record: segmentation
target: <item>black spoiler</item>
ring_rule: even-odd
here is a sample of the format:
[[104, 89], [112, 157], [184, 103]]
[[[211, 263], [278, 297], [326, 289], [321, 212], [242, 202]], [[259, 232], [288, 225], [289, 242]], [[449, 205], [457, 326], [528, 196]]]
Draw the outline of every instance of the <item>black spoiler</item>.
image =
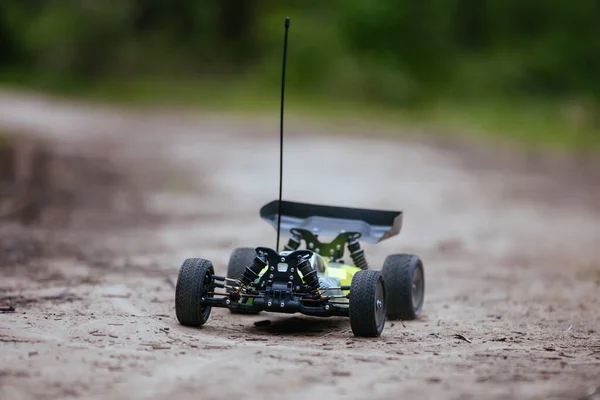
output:
[[[390, 211], [341, 207], [282, 201], [281, 230], [282, 235], [291, 236], [290, 229], [295, 228], [310, 230], [314, 234], [324, 236], [335, 236], [343, 232], [356, 232], [361, 233], [361, 241], [368, 243], [376, 243], [396, 235], [401, 231], [403, 213], [399, 211]], [[260, 216], [277, 230], [277, 226], [279, 202], [275, 200], [263, 206], [260, 210]]]

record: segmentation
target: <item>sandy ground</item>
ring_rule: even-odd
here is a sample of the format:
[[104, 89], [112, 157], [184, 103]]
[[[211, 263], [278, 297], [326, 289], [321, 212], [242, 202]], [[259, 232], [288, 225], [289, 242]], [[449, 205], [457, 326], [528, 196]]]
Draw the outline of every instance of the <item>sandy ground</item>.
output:
[[[180, 326], [175, 319], [173, 283], [181, 262], [187, 257], [209, 258], [221, 274], [234, 246], [274, 245], [275, 231], [258, 217], [258, 209], [277, 196], [278, 120], [257, 120], [160, 112], [130, 113], [4, 92], [0, 96], [0, 125], [36, 134], [62, 144], [71, 151], [98, 142], [108, 143], [118, 156], [135, 166], [134, 181], [149, 182], [143, 198], [156, 220], [106, 224], [40, 228], [48, 238], [68, 242], [82, 251], [78, 257], [66, 253], [36, 258], [21, 265], [0, 267], [0, 305], [12, 304], [17, 311], [0, 314], [0, 399], [165, 399], [278, 398], [435, 399], [591, 399], [600, 397], [600, 230], [598, 164], [583, 166], [574, 162], [548, 160], [532, 163], [530, 156], [497, 149], [477, 149], [463, 145], [442, 146], [416, 139], [368, 138], [373, 126], [329, 127], [334, 136], [319, 125], [290, 121], [285, 148], [284, 199], [336, 205], [404, 210], [405, 222], [401, 235], [366, 250], [375, 269], [388, 253], [411, 252], [422, 256], [426, 270], [426, 300], [422, 317], [418, 321], [387, 323], [382, 336], [374, 340], [353, 338], [347, 318], [323, 319], [262, 313], [257, 316], [232, 316], [224, 309], [214, 309], [207, 325], [198, 330]], [[255, 321], [272, 321], [267, 327], [255, 326]]]

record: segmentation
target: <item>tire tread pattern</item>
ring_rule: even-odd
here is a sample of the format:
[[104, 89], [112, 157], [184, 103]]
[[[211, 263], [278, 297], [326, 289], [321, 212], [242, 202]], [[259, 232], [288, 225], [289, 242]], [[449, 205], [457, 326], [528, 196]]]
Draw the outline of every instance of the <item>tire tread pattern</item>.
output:
[[375, 294], [377, 285], [382, 276], [379, 271], [371, 270], [360, 270], [354, 276], [351, 284], [350, 293], [349, 313], [351, 328], [355, 336], [370, 337], [378, 337], [381, 333], [378, 329], [375, 316]]
[[412, 298], [412, 286], [413, 272], [418, 263], [422, 263], [418, 256], [410, 254], [394, 254], [388, 256], [385, 261], [382, 270], [383, 277], [387, 287], [387, 317], [391, 320], [413, 320], [417, 318], [420, 311], [414, 309]]
[[185, 259], [180, 269], [176, 286], [176, 295], [175, 302], [177, 318], [182, 325], [196, 327], [202, 326], [206, 321], [210, 313], [211, 307], [206, 307], [202, 310], [201, 303], [201, 299], [203, 295], [204, 282], [207, 271], [214, 275], [214, 268], [210, 261], [198, 258]]

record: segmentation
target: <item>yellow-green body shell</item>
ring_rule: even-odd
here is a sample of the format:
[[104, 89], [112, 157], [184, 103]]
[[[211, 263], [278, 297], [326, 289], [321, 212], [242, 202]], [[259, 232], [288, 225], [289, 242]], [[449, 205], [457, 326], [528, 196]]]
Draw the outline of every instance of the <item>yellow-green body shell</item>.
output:
[[[329, 287], [350, 286], [354, 275], [360, 268], [339, 262], [330, 261], [329, 257], [324, 257], [316, 253], [315, 252], [312, 258], [311, 256], [311, 263], [318, 273], [321, 282], [321, 286]], [[260, 276], [268, 270], [268, 266], [263, 269], [259, 275]], [[334, 294], [333, 292], [328, 293], [326, 291], [323, 295]], [[343, 291], [344, 296], [350, 291]], [[302, 278], [302, 274], [298, 271], [298, 272]], [[343, 301], [341, 298], [339, 301]], [[341, 291], [336, 291], [337, 293]]]

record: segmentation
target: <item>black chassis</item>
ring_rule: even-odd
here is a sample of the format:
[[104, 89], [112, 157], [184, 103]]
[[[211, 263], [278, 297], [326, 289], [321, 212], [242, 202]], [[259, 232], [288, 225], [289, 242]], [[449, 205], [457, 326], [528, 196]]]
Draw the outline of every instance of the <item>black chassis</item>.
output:
[[[368, 243], [376, 243], [398, 234], [401, 228], [403, 215], [402, 211], [391, 211], [338, 207], [283, 201], [280, 208], [278, 200], [261, 207], [260, 217], [275, 227], [277, 222], [277, 214], [281, 211], [281, 227], [290, 237], [284, 249], [292, 253], [284, 255], [269, 247], [256, 247], [256, 256], [252, 264], [247, 266], [242, 276], [234, 279], [216, 275], [211, 275], [207, 295], [203, 297], [201, 306], [228, 308], [234, 310], [254, 312], [263, 311], [283, 313], [301, 313], [306, 315], [323, 317], [338, 316], [349, 317], [349, 302], [341, 301], [341, 297], [349, 299], [351, 292], [347, 295], [339, 295], [340, 291], [345, 292], [350, 291], [351, 285], [328, 289], [311, 287], [300, 277], [298, 270], [315, 252], [334, 261], [342, 261], [344, 249], [348, 249], [352, 264], [364, 270], [369, 269], [368, 263], [360, 246], [359, 238]], [[319, 240], [319, 235], [336, 237], [330, 242], [324, 243]], [[258, 274], [263, 268], [257, 265], [268, 265], [269, 269], [257, 280]], [[308, 249], [299, 249], [303, 240]], [[287, 264], [287, 269], [277, 268], [281, 264]], [[252, 279], [242, 282], [245, 274]], [[214, 291], [218, 288], [225, 289], [226, 293]], [[308, 269], [301, 273], [306, 278]], [[254, 267], [255, 275], [250, 272]]]
[[[304, 249], [294, 250], [286, 255], [281, 254], [271, 248], [265, 247], [257, 247], [255, 261], [260, 265], [267, 263], [268, 269], [258, 280], [244, 287], [245, 290], [240, 290], [241, 283], [239, 279], [233, 280], [223, 276], [213, 275], [211, 285], [213, 289], [208, 296], [202, 299], [202, 306], [220, 307], [243, 311], [250, 311], [254, 312], [263, 311], [283, 313], [300, 313], [311, 316], [324, 317], [338, 316], [349, 317], [349, 303], [339, 301], [340, 297], [348, 297], [337, 295], [328, 295], [326, 291], [349, 291], [351, 286], [342, 286], [335, 288], [320, 288], [316, 290], [305, 283], [299, 274], [299, 268], [307, 264], [308, 259], [313, 255], [313, 251]], [[229, 289], [228, 293], [216, 293], [215, 288]], [[246, 269], [245, 273], [252, 268], [251, 264]], [[251, 304], [245, 301], [252, 299]]]

